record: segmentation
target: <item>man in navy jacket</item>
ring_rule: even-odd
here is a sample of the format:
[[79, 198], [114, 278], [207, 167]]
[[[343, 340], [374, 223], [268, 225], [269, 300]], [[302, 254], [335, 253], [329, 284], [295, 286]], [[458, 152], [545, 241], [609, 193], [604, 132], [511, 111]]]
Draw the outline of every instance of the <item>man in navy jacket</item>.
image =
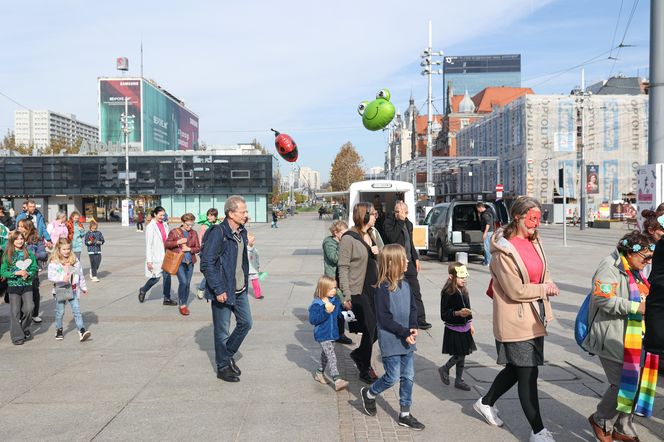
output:
[[[247, 291], [249, 265], [247, 251], [247, 233], [243, 226], [247, 218], [246, 200], [239, 196], [230, 196], [225, 204], [225, 220], [220, 224], [211, 226], [204, 235], [200, 259], [201, 270], [206, 280], [206, 298], [211, 300], [214, 332], [215, 356], [218, 378], [228, 382], [239, 382], [241, 371], [235, 363], [234, 356], [253, 325]], [[230, 333], [231, 314], [235, 315], [237, 327]]]

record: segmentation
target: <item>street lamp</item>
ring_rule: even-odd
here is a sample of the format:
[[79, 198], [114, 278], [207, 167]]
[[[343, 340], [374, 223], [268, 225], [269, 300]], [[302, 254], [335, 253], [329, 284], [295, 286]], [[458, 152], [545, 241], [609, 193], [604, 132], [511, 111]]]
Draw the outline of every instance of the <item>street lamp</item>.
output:
[[125, 105], [125, 110], [123, 114], [121, 114], [120, 118], [122, 125], [122, 132], [124, 133], [125, 149], [125, 182], [126, 198], [122, 205], [122, 226], [129, 226], [129, 211], [130, 195], [129, 172], [129, 159], [128, 155], [129, 145], [129, 135], [134, 129], [134, 123], [135, 115], [129, 114], [128, 109], [129, 97], [125, 97], [124, 101]]
[[422, 61], [420, 65], [425, 68], [421, 71], [421, 75], [426, 75], [428, 79], [427, 114], [428, 112], [427, 131], [427, 149], [426, 153], [427, 167], [427, 179], [426, 186], [428, 198], [430, 196], [433, 185], [432, 132], [433, 119], [432, 110], [432, 75], [440, 75], [443, 73], [442, 69], [434, 69], [434, 66], [441, 65], [441, 61], [433, 61], [433, 56], [444, 56], [443, 51], [434, 52], [432, 49], [432, 25], [429, 19], [428, 26], [428, 46], [421, 55]]

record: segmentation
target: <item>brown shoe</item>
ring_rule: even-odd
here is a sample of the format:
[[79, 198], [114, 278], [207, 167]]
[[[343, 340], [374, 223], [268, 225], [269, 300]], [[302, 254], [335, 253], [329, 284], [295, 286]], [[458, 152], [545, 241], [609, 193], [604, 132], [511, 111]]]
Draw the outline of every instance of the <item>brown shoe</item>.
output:
[[612, 435], [613, 440], [628, 442], [640, 442], [640, 440], [638, 436], [629, 436], [619, 432], [615, 430], [613, 430]]
[[611, 432], [605, 432], [603, 428], [598, 425], [594, 419], [594, 415], [590, 415], [588, 420], [592, 428], [597, 439], [601, 442], [612, 442], [613, 438]]

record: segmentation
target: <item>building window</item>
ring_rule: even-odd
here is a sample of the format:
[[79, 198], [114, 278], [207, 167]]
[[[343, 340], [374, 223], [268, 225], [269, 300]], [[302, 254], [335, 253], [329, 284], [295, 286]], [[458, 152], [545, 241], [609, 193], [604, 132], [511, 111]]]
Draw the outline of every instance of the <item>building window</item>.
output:
[[231, 170], [231, 179], [249, 179], [250, 177], [250, 170]]

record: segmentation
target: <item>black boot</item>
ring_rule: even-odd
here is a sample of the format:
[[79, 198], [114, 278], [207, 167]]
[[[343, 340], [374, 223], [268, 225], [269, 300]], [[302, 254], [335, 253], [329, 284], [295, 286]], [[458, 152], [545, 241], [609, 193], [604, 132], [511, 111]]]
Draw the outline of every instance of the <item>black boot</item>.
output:
[[235, 373], [230, 366], [231, 365], [229, 365], [217, 371], [217, 378], [223, 380], [227, 382], [238, 382], [241, 380], [240, 379]]

